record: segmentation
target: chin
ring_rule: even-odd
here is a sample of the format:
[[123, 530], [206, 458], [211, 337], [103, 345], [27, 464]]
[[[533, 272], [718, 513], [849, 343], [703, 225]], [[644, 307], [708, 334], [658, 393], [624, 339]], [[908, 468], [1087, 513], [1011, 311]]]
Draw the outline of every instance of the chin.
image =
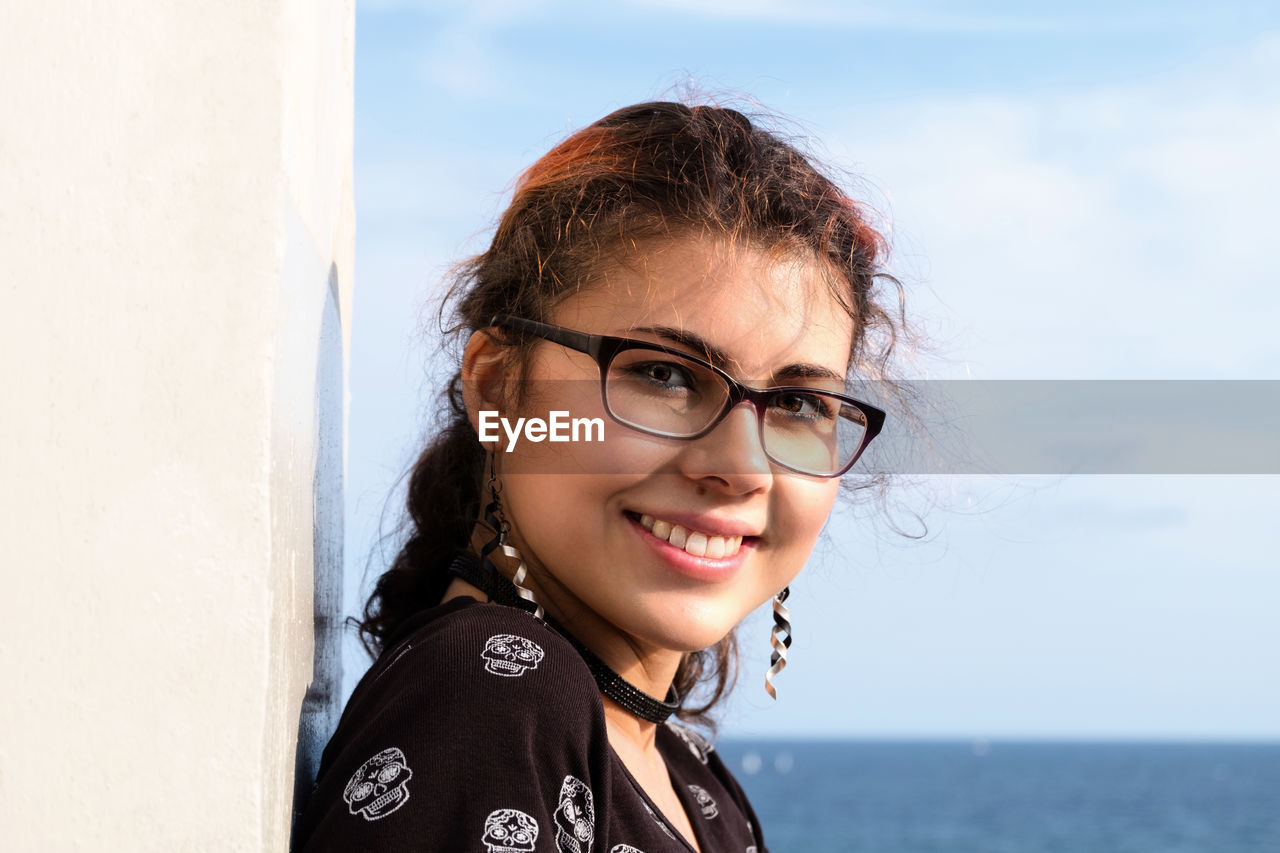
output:
[[724, 639], [737, 626], [731, 626], [728, 630], [716, 633], [709, 633], [697, 636], [686, 635], [668, 643], [663, 647], [682, 653], [695, 653], [714, 646]]
[[735, 629], [741, 620], [730, 615], [699, 613], [693, 608], [686, 607], [684, 615], [665, 618], [656, 617], [642, 625], [636, 625], [636, 636], [661, 648], [683, 653], [692, 653], [714, 646]]

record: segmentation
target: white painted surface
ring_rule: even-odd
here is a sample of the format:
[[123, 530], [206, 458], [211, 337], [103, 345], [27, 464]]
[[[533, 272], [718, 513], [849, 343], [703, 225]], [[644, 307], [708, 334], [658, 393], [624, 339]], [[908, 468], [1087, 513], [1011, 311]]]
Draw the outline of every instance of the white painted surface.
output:
[[0, 636], [0, 850], [261, 851], [287, 848], [299, 714], [313, 666], [313, 566], [334, 567], [341, 530], [313, 530], [313, 513], [341, 487], [341, 391], [333, 393], [334, 346], [344, 349], [351, 316], [352, 0], [227, 0], [220, 2], [8, 3], [0, 17], [0, 297], [0, 362], [3, 366], [0, 527], [5, 605]]

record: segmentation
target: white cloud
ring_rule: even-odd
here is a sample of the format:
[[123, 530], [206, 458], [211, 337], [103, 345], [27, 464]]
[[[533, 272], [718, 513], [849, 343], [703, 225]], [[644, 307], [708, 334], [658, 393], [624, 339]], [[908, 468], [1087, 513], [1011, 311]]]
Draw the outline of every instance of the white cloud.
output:
[[442, 90], [464, 97], [482, 97], [492, 95], [502, 91], [503, 77], [496, 53], [492, 51], [481, 34], [461, 28], [450, 28], [441, 32], [425, 50], [423, 68], [427, 81]]
[[922, 251], [929, 263], [920, 271], [972, 337], [956, 345], [969, 348], [977, 376], [1042, 378], [1260, 378], [1280, 371], [1272, 324], [1280, 312], [1280, 260], [1271, 249], [1280, 189], [1280, 58], [1276, 38], [1265, 38], [1235, 59], [1205, 63], [1158, 79], [1031, 97], [921, 99], [858, 115], [841, 133], [844, 157], [867, 164], [876, 183], [891, 189], [899, 248], [905, 258]]
[[511, 87], [513, 81], [509, 63], [493, 42], [497, 31], [518, 27], [530, 21], [541, 21], [557, 11], [557, 4], [551, 0], [472, 0], [468, 3], [446, 4], [414, 0], [361, 0], [361, 14], [391, 12], [418, 11], [432, 17], [431, 38], [423, 48], [423, 73], [426, 82], [442, 91], [464, 98], [486, 98], [499, 95]]

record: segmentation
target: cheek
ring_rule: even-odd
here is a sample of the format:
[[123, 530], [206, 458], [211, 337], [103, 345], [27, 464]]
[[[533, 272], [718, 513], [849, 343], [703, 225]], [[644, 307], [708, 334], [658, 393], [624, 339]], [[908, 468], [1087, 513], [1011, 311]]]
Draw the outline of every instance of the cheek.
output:
[[[671, 469], [671, 462], [685, 446], [681, 443], [645, 435], [616, 422], [606, 413], [597, 387], [584, 387], [585, 383], [573, 382], [546, 386], [543, 393], [526, 395], [517, 415], [508, 418], [510, 428], [516, 429], [515, 418], [537, 419], [547, 423], [546, 436], [539, 440], [530, 439], [526, 426], [513, 443], [503, 430], [498, 462], [507, 475], [548, 475], [552, 478], [608, 478], [617, 489], [637, 480]], [[553, 414], [558, 424], [554, 438], [551, 433]], [[584, 490], [595, 491], [599, 489], [584, 486]]]
[[787, 536], [789, 546], [804, 550], [804, 557], [807, 558], [829, 516], [838, 493], [839, 480], [815, 481], [786, 476], [777, 491], [778, 520], [781, 531]]
[[[609, 458], [604, 450], [621, 427], [608, 418], [601, 400], [598, 384], [581, 380], [551, 379], [525, 383], [519, 403], [507, 417], [508, 424], [502, 431], [499, 465], [505, 465], [507, 472], [527, 474], [603, 473], [602, 462]], [[523, 426], [517, 421], [524, 418]], [[516, 432], [514, 438], [508, 430]]]

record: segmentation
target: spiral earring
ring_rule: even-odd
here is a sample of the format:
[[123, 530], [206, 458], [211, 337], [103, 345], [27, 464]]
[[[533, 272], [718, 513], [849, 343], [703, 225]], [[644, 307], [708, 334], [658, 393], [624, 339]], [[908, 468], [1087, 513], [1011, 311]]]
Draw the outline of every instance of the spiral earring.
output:
[[500, 550], [505, 556], [519, 564], [511, 580], [519, 597], [533, 604], [533, 615], [540, 620], [545, 620], [545, 611], [532, 592], [524, 583], [528, 576], [527, 565], [519, 551], [508, 542], [510, 526], [503, 512], [500, 500], [502, 484], [496, 473], [496, 464], [494, 456], [489, 454], [490, 474], [487, 486], [491, 498], [484, 510], [484, 521], [495, 533], [494, 537], [483, 545], [481, 551], [481, 562], [487, 570], [501, 576], [488, 556], [496, 550]]
[[787, 666], [787, 655], [792, 642], [790, 612], [784, 603], [790, 594], [788, 585], [773, 598], [773, 614], [774, 624], [771, 630], [770, 642], [773, 649], [770, 660], [770, 666], [765, 676], [766, 692], [776, 701], [776, 691], [772, 682], [773, 678]]

